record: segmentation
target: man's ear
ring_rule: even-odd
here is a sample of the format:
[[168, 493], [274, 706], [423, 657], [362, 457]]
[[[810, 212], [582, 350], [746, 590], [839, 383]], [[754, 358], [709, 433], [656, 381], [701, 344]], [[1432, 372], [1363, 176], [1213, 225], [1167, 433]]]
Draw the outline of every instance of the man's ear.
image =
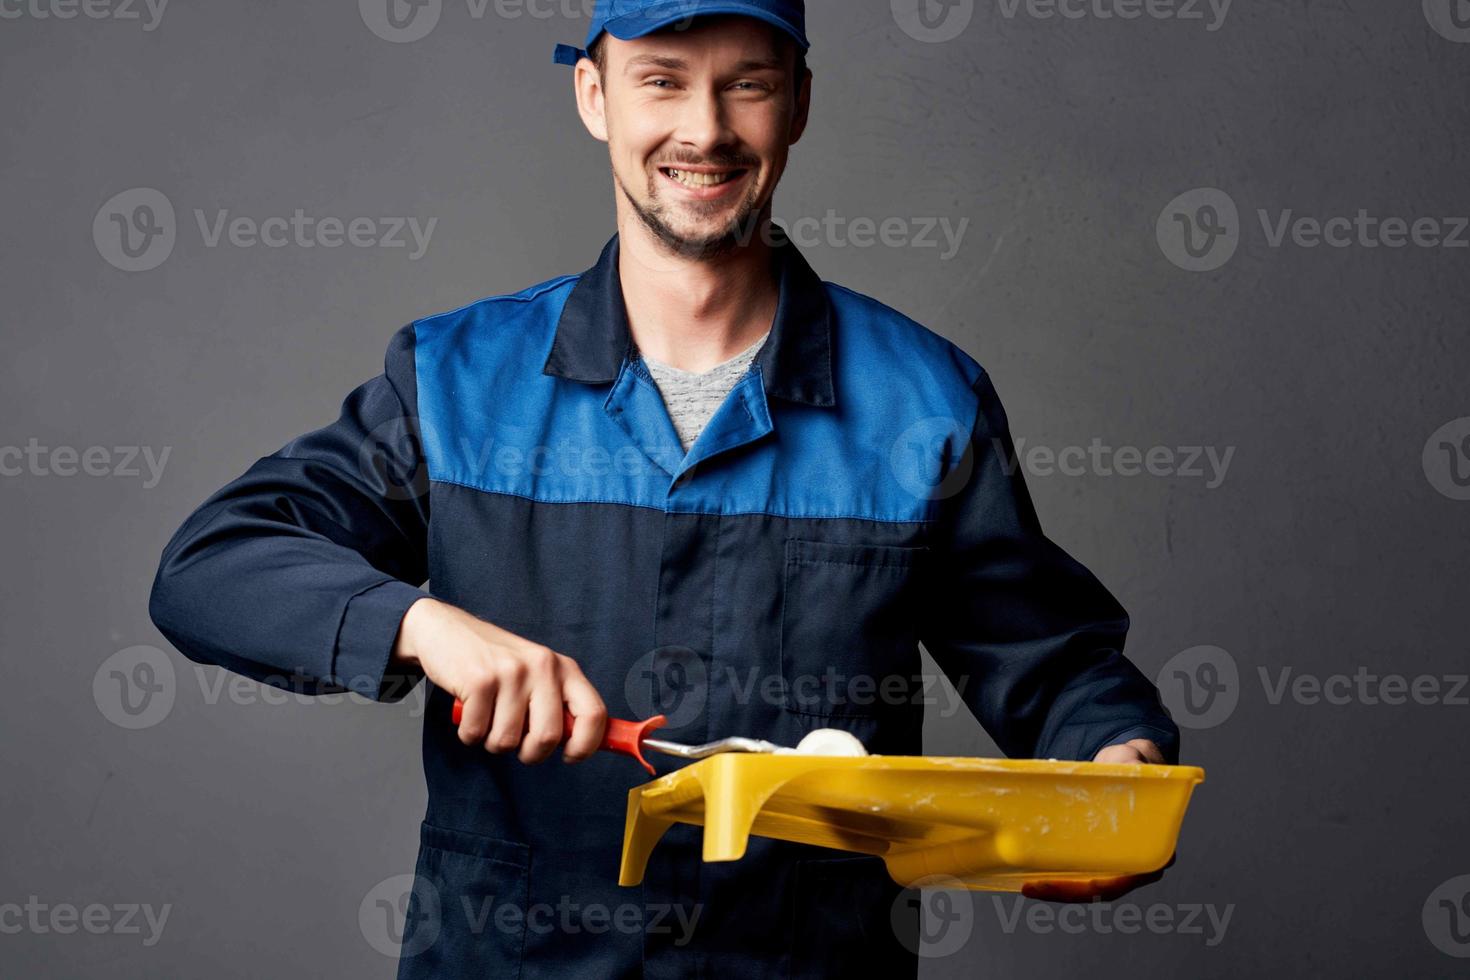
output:
[[603, 142], [608, 142], [605, 101], [605, 93], [600, 72], [590, 58], [581, 58], [575, 66], [574, 82], [578, 111], [587, 130], [595, 138]]
[[808, 123], [813, 75], [808, 68], [797, 88], [796, 110], [793, 116], [790, 134], [789, 144], [794, 145], [800, 140]]

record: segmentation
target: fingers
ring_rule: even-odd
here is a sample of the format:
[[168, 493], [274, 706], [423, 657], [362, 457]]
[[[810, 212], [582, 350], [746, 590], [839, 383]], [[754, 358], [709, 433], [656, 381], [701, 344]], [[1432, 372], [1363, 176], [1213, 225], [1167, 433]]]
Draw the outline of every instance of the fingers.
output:
[[1161, 749], [1151, 740], [1143, 739], [1136, 739], [1127, 743], [1137, 748], [1145, 763], [1161, 765], [1166, 764], [1166, 760]]
[[1144, 739], [1135, 739], [1125, 743], [1106, 746], [1097, 753], [1093, 761], [1103, 763], [1128, 764], [1166, 764], [1162, 752], [1152, 741]]
[[581, 721], [575, 725], [564, 757], [573, 762], [589, 757], [601, 746], [607, 713], [600, 696], [573, 660], [542, 645], [519, 638], [489, 624], [477, 623], [470, 637], [472, 643], [458, 654], [459, 662], [445, 656], [437, 659], [432, 670], [426, 671], [435, 683], [454, 693], [463, 704], [457, 734], [463, 745], [481, 744], [486, 751], [497, 754], [515, 751], [521, 763], [536, 764], [548, 758], [567, 734], [563, 729], [564, 709]]
[[576, 721], [563, 752], [565, 762], [573, 763], [584, 760], [596, 752], [601, 743], [606, 725], [607, 711], [601, 697], [576, 664], [568, 658], [562, 658], [561, 696]]
[[1087, 892], [1088, 882], [1043, 881], [1024, 883], [1021, 890], [1023, 896], [1034, 900], [1058, 902], [1076, 901]]
[[560, 742], [563, 735], [561, 691], [556, 679], [554, 670], [548, 670], [546, 677], [538, 678], [532, 686], [527, 714], [527, 728], [518, 757], [524, 764], [536, 764], [546, 759]]
[[1067, 903], [1089, 902], [1097, 899], [1108, 901], [1131, 890], [1131, 886], [1125, 887], [1124, 883], [1130, 880], [1126, 878], [1094, 879], [1081, 881], [1061, 880], [1028, 883], [1022, 886], [1023, 897], [1052, 902]]
[[525, 729], [527, 708], [527, 685], [523, 670], [514, 667], [503, 672], [504, 676], [498, 687], [490, 730], [484, 742], [485, 749], [493, 754], [512, 751], [520, 747]]
[[459, 740], [466, 746], [484, 742], [490, 727], [496, 694], [494, 686], [487, 686], [479, 691], [462, 695], [463, 707], [458, 733]]
[[[1082, 880], [1058, 880], [1023, 883], [1022, 894], [1026, 898], [1063, 903], [1079, 903], [1097, 900], [1111, 902], [1140, 887], [1162, 879], [1164, 868], [1144, 874]], [[1173, 863], [1172, 859], [1165, 868]]]

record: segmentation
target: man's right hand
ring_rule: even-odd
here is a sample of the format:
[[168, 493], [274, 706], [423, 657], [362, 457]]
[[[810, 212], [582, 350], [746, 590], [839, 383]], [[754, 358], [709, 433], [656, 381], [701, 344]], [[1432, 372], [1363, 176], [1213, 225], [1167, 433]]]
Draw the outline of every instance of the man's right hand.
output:
[[433, 683], [465, 702], [457, 736], [466, 745], [481, 743], [493, 754], [519, 749], [518, 758], [527, 765], [546, 759], [563, 738], [563, 704], [577, 721], [562, 755], [567, 762], [578, 762], [594, 754], [601, 742], [608, 714], [600, 695], [572, 659], [480, 619], [452, 605], [429, 597], [414, 602], [403, 618], [392, 656], [397, 663], [417, 665]]

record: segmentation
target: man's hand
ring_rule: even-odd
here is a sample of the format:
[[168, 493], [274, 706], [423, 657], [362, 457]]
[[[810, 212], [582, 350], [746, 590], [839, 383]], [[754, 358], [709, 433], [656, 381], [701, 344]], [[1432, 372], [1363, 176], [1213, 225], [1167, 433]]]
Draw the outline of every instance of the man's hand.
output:
[[430, 598], [415, 601], [403, 618], [392, 656], [396, 662], [418, 665], [433, 683], [465, 702], [457, 736], [466, 745], [481, 743], [493, 754], [519, 749], [518, 758], [528, 765], [544, 761], [562, 740], [564, 703], [577, 722], [562, 754], [566, 762], [582, 761], [598, 750], [608, 714], [600, 695], [572, 659], [484, 621], [452, 605]]
[[1165, 759], [1161, 751], [1153, 741], [1145, 739], [1134, 739], [1123, 744], [1106, 746], [1098, 752], [1092, 761], [1102, 763], [1128, 763], [1165, 764]]
[[[1098, 900], [1110, 902], [1141, 886], [1160, 880], [1165, 870], [1175, 862], [1173, 856], [1163, 868], [1145, 874], [1093, 879], [1085, 881], [1046, 881], [1027, 883], [1022, 888], [1022, 896], [1040, 900], [1069, 903], [1088, 902]], [[1155, 743], [1146, 739], [1134, 739], [1122, 744], [1106, 746], [1095, 755], [1093, 762], [1128, 764], [1165, 764], [1164, 756]]]
[[1025, 883], [1021, 890], [1024, 897], [1047, 901], [1066, 903], [1085, 903], [1095, 901], [1111, 902], [1141, 886], [1161, 880], [1165, 870], [1175, 862], [1175, 856], [1171, 856], [1170, 860], [1163, 868], [1144, 874], [1092, 879], [1084, 881], [1045, 881]]

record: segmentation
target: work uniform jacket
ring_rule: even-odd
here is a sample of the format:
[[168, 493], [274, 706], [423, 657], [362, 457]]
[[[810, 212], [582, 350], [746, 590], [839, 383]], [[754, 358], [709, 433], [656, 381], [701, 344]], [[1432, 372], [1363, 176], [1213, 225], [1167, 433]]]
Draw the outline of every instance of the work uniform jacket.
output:
[[[921, 642], [1007, 756], [1089, 760], [1102, 746], [1146, 736], [1176, 762], [1178, 733], [1149, 681], [1122, 655], [1127, 613], [1090, 572], [1044, 536], [1015, 460], [1006, 418], [987, 372], [956, 345], [869, 297], [820, 279], [783, 234], [772, 257], [781, 296], [770, 339], [685, 454], [653, 379], [632, 353], [614, 236], [592, 269], [411, 323], [392, 337], [383, 374], [351, 393], [335, 423], [290, 442], [203, 503], [165, 547], [150, 607], [158, 628], [190, 659], [310, 693], [353, 691], [384, 702], [402, 698], [423, 676], [388, 666], [402, 614], [427, 593], [576, 660], [615, 717], [668, 716], [661, 737], [696, 743], [739, 733], [791, 746], [816, 727], [847, 729], [874, 754], [920, 755], [923, 706], [942, 697], [920, 667]], [[754, 837], [740, 861], [703, 864], [698, 826], [674, 825], [654, 849], [641, 886], [616, 884], [628, 790], [648, 778], [633, 760], [605, 752], [572, 767], [554, 757], [539, 766], [461, 743], [449, 716], [453, 695], [430, 685], [422, 742], [428, 798], [398, 977], [529, 978], [914, 976], [914, 909], [877, 857]], [[661, 775], [680, 763], [658, 756]]]

